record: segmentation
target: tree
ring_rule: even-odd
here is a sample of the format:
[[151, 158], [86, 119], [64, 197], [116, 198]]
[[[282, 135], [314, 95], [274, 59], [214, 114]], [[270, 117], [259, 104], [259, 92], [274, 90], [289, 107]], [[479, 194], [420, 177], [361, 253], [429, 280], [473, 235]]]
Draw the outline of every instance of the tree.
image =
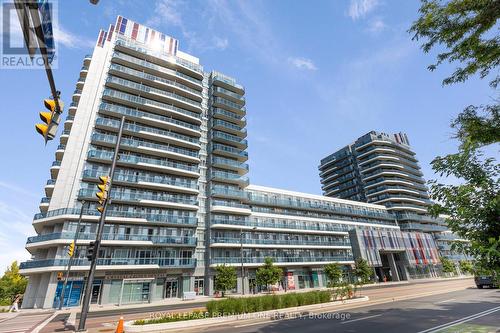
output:
[[360, 258], [355, 261], [354, 276], [356, 277], [358, 286], [359, 285], [363, 285], [368, 283], [371, 279], [371, 277], [373, 273], [373, 269], [368, 265], [367, 261], [361, 258]]
[[329, 264], [324, 267], [324, 271], [328, 280], [328, 286], [329, 288], [333, 288], [339, 285], [343, 273], [340, 265], [336, 263], [333, 263]]
[[277, 283], [281, 280], [283, 273], [281, 268], [274, 266], [271, 258], [266, 257], [263, 266], [257, 269], [256, 274], [256, 283], [260, 286], [265, 285], [269, 291], [270, 290], [269, 286]]
[[462, 260], [459, 262], [459, 266], [462, 273], [471, 274], [473, 273], [473, 265], [470, 261], [464, 260]]
[[440, 259], [442, 266], [443, 272], [446, 273], [455, 273], [455, 267], [452, 261], [445, 257], [441, 257]]
[[14, 297], [18, 294], [24, 294], [27, 284], [27, 279], [19, 274], [19, 267], [17, 261], [14, 261], [7, 269], [4, 274], [0, 279], [0, 305], [9, 305]]
[[[449, 227], [457, 235], [470, 241], [465, 248], [459, 244], [453, 244], [454, 248], [461, 248], [467, 253], [475, 257], [477, 266], [500, 272], [500, 227], [499, 168], [495, 159], [485, 157], [483, 151], [486, 146], [500, 142], [500, 103], [496, 99], [492, 105], [467, 106], [450, 125], [455, 131], [454, 137], [460, 142], [458, 153], [435, 158], [432, 163], [433, 169], [441, 176], [458, 178], [462, 183], [458, 185], [445, 185], [432, 180], [430, 192], [433, 199], [439, 201], [429, 210], [433, 215], [446, 214]], [[442, 51], [437, 56], [437, 62], [427, 67], [432, 71], [444, 62], [456, 63], [460, 66], [449, 76], [443, 80], [443, 85], [464, 82], [471, 76], [478, 73], [482, 79], [490, 76], [490, 87], [496, 89], [500, 79], [498, 68], [500, 64], [500, 37], [497, 32], [497, 26], [500, 15], [500, 0], [422, 0], [419, 17], [410, 28], [414, 40], [423, 40], [422, 49], [427, 53], [436, 46]]]
[[221, 265], [216, 266], [216, 272], [214, 284], [215, 291], [219, 291], [222, 293], [222, 297], [224, 297], [227, 290], [231, 290], [236, 288], [237, 282], [237, 276], [235, 268], [231, 266]]

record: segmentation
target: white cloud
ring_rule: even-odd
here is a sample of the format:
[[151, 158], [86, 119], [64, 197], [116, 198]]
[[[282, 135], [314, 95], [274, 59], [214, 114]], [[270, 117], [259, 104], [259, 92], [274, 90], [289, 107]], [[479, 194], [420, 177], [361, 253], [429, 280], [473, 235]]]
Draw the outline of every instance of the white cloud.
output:
[[223, 50], [227, 48], [229, 44], [229, 42], [227, 38], [223, 38], [216, 36], [214, 38], [214, 46], [216, 49]]
[[309, 70], [314, 71], [318, 69], [315, 65], [312, 60], [306, 58], [296, 57], [290, 57], [289, 59], [288, 57], [288, 62], [295, 67], [302, 70]]
[[78, 35], [74, 34], [70, 32], [64, 28], [59, 24], [54, 26], [54, 37], [56, 41], [56, 45], [61, 45], [67, 48], [74, 49], [84, 49], [93, 48], [95, 45], [95, 41]]
[[171, 0], [160, 0], [156, 2], [155, 15], [153, 18], [148, 21], [147, 25], [154, 25], [156, 26], [161, 24], [179, 27], [184, 29], [184, 24], [181, 13], [184, 2]]
[[383, 20], [379, 18], [376, 18], [369, 23], [368, 28], [367, 30], [371, 33], [377, 34], [378, 33], [386, 29], [387, 27]]
[[348, 16], [352, 18], [350, 19], [356, 20], [365, 16], [374, 9], [379, 4], [378, 0], [351, 0], [348, 12]]

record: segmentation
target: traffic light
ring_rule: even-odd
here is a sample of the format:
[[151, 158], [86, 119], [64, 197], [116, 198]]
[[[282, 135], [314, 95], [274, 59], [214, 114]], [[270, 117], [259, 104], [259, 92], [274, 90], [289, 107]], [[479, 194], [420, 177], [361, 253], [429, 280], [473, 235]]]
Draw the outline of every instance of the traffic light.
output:
[[[55, 100], [49, 99], [44, 99], [44, 105], [48, 112], [40, 112], [40, 118], [45, 124], [36, 124], [35, 127], [38, 133], [44, 137], [45, 142], [54, 138], [56, 134], [59, 122], [60, 114], [57, 110]], [[62, 114], [63, 103], [59, 100], [59, 106]]]
[[87, 248], [87, 252], [86, 256], [89, 261], [93, 261], [92, 260], [95, 254], [95, 242], [93, 241], [91, 241], [88, 246]]
[[109, 181], [109, 177], [107, 176], [100, 176], [99, 179], [99, 183], [97, 186], [99, 190], [96, 194], [97, 198], [99, 199], [98, 201], [99, 205], [96, 209], [102, 214], [104, 210], [104, 205], [106, 200], [108, 196]]
[[69, 257], [73, 257], [75, 249], [75, 243], [73, 240], [68, 247], [68, 251], [67, 252], [69, 256]]
[[63, 279], [63, 272], [57, 272], [57, 280], [59, 281]]

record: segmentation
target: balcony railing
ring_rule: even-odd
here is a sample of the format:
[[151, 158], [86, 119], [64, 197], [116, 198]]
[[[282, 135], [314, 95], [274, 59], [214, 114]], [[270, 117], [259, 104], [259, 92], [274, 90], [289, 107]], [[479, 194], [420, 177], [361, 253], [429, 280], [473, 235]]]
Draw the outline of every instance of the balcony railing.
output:
[[[163, 130], [151, 127], [128, 123], [126, 122], [124, 126], [124, 130], [135, 132], [145, 132], [170, 137], [181, 140], [196, 144], [199, 144], [199, 139], [195, 138], [168, 130]], [[100, 118], [102, 117], [96, 119], [96, 125], [106, 126], [108, 127], [119, 128], [120, 124], [120, 121], [112, 119], [106, 118]]]
[[222, 139], [241, 145], [245, 147], [248, 145], [247, 140], [240, 138], [240, 137], [224, 133], [224, 132], [217, 131], [213, 130], [212, 133], [213, 138], [218, 138]]
[[191, 117], [199, 119], [201, 118], [201, 115], [198, 113], [186, 110], [175, 106], [171, 104], [164, 103], [141, 97], [134, 95], [111, 89], [104, 89], [103, 96], [107, 96], [118, 99], [122, 101], [132, 103], [143, 107], [150, 106], [164, 110], [176, 112]]
[[[125, 234], [120, 234], [112, 233], [106, 234], [106, 233], [102, 235], [102, 240], [125, 241], [147, 241], [156, 244], [161, 244], [184, 245], [195, 246], [197, 241], [196, 237], [188, 236], [155, 235]], [[75, 232], [60, 232], [58, 233], [53, 233], [29, 237], [27, 241], [27, 244], [37, 243], [47, 241], [59, 239], [74, 240]], [[96, 233], [79, 233], [78, 239], [83, 240], [96, 240]]]
[[166, 68], [138, 58], [119, 52], [114, 52], [112, 56], [113, 58], [117, 58], [140, 66], [152, 69], [156, 71], [170, 75], [177, 76], [196, 84], [200, 86], [202, 85], [201, 81], [188, 75], [176, 70]]
[[[197, 205], [197, 199], [189, 199], [169, 194], [161, 194], [148, 192], [130, 193], [121, 193], [111, 190], [110, 197], [115, 201], [139, 201], [146, 200], [176, 203], [184, 204], [189, 205]], [[80, 189], [78, 195], [79, 198], [94, 198], [96, 191], [92, 189]]]
[[245, 158], [248, 157], [248, 152], [241, 150], [237, 148], [232, 147], [217, 143], [212, 143], [212, 151], [214, 152], [221, 151], [225, 152]]
[[211, 193], [214, 195], [222, 195], [226, 196], [239, 198], [243, 199], [247, 199], [246, 193], [244, 191], [240, 190], [224, 188], [224, 187], [215, 185], [211, 189]]
[[244, 170], [248, 171], [250, 169], [249, 168], [248, 164], [233, 160], [225, 158], [220, 157], [212, 156], [212, 164], [214, 164], [225, 165]]
[[150, 119], [171, 123], [179, 126], [188, 128], [196, 131], [200, 131], [200, 126], [192, 124], [169, 117], [147, 112], [139, 111], [140, 110], [103, 102], [100, 106], [100, 110], [104, 111], [108, 111], [131, 117]]
[[248, 205], [239, 203], [239, 202], [228, 201], [220, 200], [212, 200], [211, 202], [212, 206], [222, 206], [236, 208], [246, 209], [250, 209], [250, 207]]
[[212, 174], [212, 179], [217, 179], [235, 181], [240, 183], [244, 183], [242, 184], [248, 187], [249, 181], [248, 177], [242, 176], [232, 173], [220, 171], [212, 171], [211, 176]]
[[224, 94], [229, 96], [235, 99], [241, 101], [244, 105], [245, 99], [245, 97], [241, 95], [224, 88], [216, 86], [215, 85], [213, 89], [215, 93], [216, 92]]
[[[340, 256], [318, 257], [271, 257], [274, 263], [283, 263], [306, 262], [304, 263], [313, 262], [332, 262], [353, 261], [353, 257], [349, 255], [338, 255]], [[242, 259], [238, 257], [214, 257], [211, 262], [213, 264], [237, 264], [241, 263]], [[243, 257], [243, 263], [250, 264], [257, 264], [264, 263], [265, 257]]]
[[234, 225], [251, 227], [256, 228], [262, 227], [263, 228], [270, 228], [289, 229], [304, 230], [321, 231], [342, 232], [346, 232], [350, 229], [347, 225], [330, 223], [322, 225], [316, 225], [313, 223], [303, 225], [291, 223], [273, 222], [267, 222], [252, 220], [240, 220], [230, 219], [212, 218], [212, 224], [219, 224]]
[[[120, 154], [120, 162], [127, 163], [136, 164], [143, 163], [147, 164], [184, 170], [192, 172], [198, 172], [198, 167], [165, 160], [149, 158], [140, 156]], [[111, 161], [114, 152], [109, 151], [95, 150], [90, 150], [87, 155], [88, 159], [94, 158], [103, 160], [107, 160]]]
[[220, 108], [214, 107], [213, 106], [211, 107], [212, 115], [217, 115], [224, 116], [232, 120], [236, 121], [241, 124], [245, 124], [246, 122], [246, 118], [243, 116], [237, 114]]
[[325, 246], [332, 247], [337, 246], [350, 247], [350, 242], [347, 240], [334, 240], [330, 241], [318, 240], [305, 240], [301, 239], [297, 240], [289, 239], [291, 240], [277, 239], [259, 239], [243, 238], [242, 240], [239, 238], [217, 237], [213, 237], [211, 240], [212, 243], [234, 244], [238, 245], [242, 242], [244, 244], [267, 245], [286, 245], [295, 246], [302, 245], [321, 246]]
[[[189, 225], [193, 226], [197, 225], [197, 218], [193, 216], [184, 216], [164, 213], [160, 214], [153, 213], [120, 211], [111, 209], [107, 209], [106, 214], [107, 217], [132, 218], [145, 219], [150, 222], [161, 222], [171, 224]], [[34, 215], [34, 220], [36, 220], [64, 215], [73, 215], [77, 218], [81, 210], [80, 208], [60, 208], [62, 209], [52, 210], [45, 213], [39, 213]], [[88, 216], [100, 216], [101, 214], [97, 210], [91, 209], [84, 209], [83, 215]]]
[[[97, 266], [122, 265], [157, 265], [161, 267], [168, 267], [191, 268], [195, 267], [196, 263], [196, 259], [192, 258], [97, 258]], [[20, 269], [27, 269], [57, 266], [67, 266], [70, 259], [47, 259], [43, 260], [34, 260], [20, 263]], [[89, 266], [91, 262], [84, 258], [77, 258], [72, 261], [72, 266]]]

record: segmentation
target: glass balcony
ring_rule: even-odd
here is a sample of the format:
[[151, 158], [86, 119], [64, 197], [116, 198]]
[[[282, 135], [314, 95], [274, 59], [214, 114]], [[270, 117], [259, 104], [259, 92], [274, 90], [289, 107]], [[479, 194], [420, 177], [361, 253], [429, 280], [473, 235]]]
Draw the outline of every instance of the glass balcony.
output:
[[248, 152], [229, 146], [223, 145], [225, 144], [212, 143], [211, 147], [211, 151], [214, 153], [224, 154], [228, 154], [236, 157], [237, 158], [245, 160], [248, 158]]
[[233, 160], [225, 158], [214, 156], [213, 155], [211, 159], [213, 165], [223, 166], [227, 166], [234, 169], [243, 170], [248, 172], [249, 168], [248, 164]]
[[118, 59], [131, 63], [163, 73], [170, 75], [177, 76], [190, 82], [200, 86], [200, 88], [202, 84], [201, 80], [195, 78], [176, 70], [166, 68], [138, 58], [116, 51], [112, 55], [113, 58]]
[[65, 150], [66, 146], [67, 145], [61, 144], [59, 145], [58, 145], [56, 150]]
[[249, 181], [248, 177], [243, 177], [237, 174], [221, 171], [212, 171], [211, 175], [211, 179], [216, 179], [223, 181], [229, 181], [233, 182], [240, 183], [244, 186], [248, 186], [249, 185]]
[[[133, 124], [126, 122], [123, 129], [132, 132], [145, 132], [174, 138], [180, 140], [189, 142], [198, 145], [199, 143], [199, 139], [195, 138], [168, 130], [164, 130], [151, 127]], [[120, 121], [112, 119], [100, 117], [96, 119], [96, 125], [106, 126], [114, 128], [119, 129], [120, 125]]]
[[247, 131], [246, 129], [242, 127], [226, 121], [214, 118], [211, 122], [210, 127], [217, 128], [215, 129], [220, 129], [232, 132], [234, 134], [239, 135], [246, 136]]
[[227, 134], [223, 132], [212, 130], [212, 138], [215, 139], [220, 139], [229, 142], [230, 144], [234, 144], [240, 146], [238, 147], [246, 148], [248, 145], [247, 140], [239, 138], [239, 137], [233, 135]]
[[196, 90], [185, 85], [179, 83], [175, 81], [164, 78], [141, 71], [136, 70], [117, 64], [111, 64], [110, 70], [114, 70], [123, 73], [128, 74], [140, 78], [155, 82], [160, 82], [167, 85], [187, 91], [201, 98], [200, 94], [202, 93], [198, 90]]
[[[304, 263], [313, 262], [331, 262], [354, 261], [353, 257], [350, 255], [337, 255], [339, 256], [321, 257], [272, 257], [274, 263], [299, 263], [306, 262]], [[242, 259], [238, 257], [214, 257], [211, 262], [213, 264], [237, 264], [241, 263]], [[260, 264], [264, 263], [265, 257], [243, 257], [243, 263], [248, 264]]]
[[[188, 236], [157, 235], [126, 234], [109, 233], [109, 234], [102, 234], [102, 240], [125, 241], [146, 241], [151, 242], [154, 244], [160, 244], [183, 245], [195, 246], [197, 241], [196, 237]], [[75, 232], [61, 232], [57, 233], [53, 233], [29, 237], [26, 244], [31, 244], [41, 242], [58, 239], [69, 239], [73, 240], [75, 236]], [[80, 240], [96, 240], [96, 233], [79, 233], [78, 238]]]
[[146, 119], [156, 120], [169, 123], [183, 127], [185, 127], [198, 132], [200, 131], [200, 126], [192, 124], [169, 117], [147, 112], [139, 111], [139, 110], [117, 105], [107, 103], [103, 102], [100, 106], [100, 111], [107, 111], [131, 117]]
[[132, 103], [138, 107], [150, 107], [164, 111], [169, 111], [173, 112], [190, 117], [191, 118], [195, 118], [200, 122], [201, 114], [180, 108], [175, 106], [171, 104], [164, 103], [141, 97], [134, 95], [111, 89], [104, 89], [103, 96], [108, 96], [112, 98], [118, 99], [120, 103]]
[[74, 107], [75, 109], [78, 105], [78, 102], [71, 102], [70, 104], [70, 108]]
[[[122, 46], [147, 55], [151, 55], [155, 57], [161, 58], [162, 54], [157, 53], [149, 49], [143, 48], [139, 46], [135, 40], [127, 40], [127, 37], [120, 35], [120, 39], [117, 39], [116, 44], [118, 46]], [[203, 74], [203, 70], [202, 66], [193, 62], [180, 58], [170, 55], [170, 58], [174, 60], [174, 64], [180, 65], [189, 69], [201, 75]]]
[[242, 116], [232, 112], [219, 108], [215, 107], [211, 107], [211, 112], [214, 117], [220, 116], [222, 118], [226, 119], [230, 121], [235, 121], [241, 125], [243, 127], [246, 123], [246, 118]]
[[243, 114], [247, 113], [246, 112], [246, 108], [243, 106], [239, 104], [220, 97], [213, 97], [213, 102], [215, 107], [216, 104], [217, 106], [226, 107], [230, 109], [231, 111]]
[[211, 200], [212, 206], [222, 206], [229, 207], [246, 209], [250, 209], [250, 207], [248, 205], [237, 202], [221, 200]]
[[[198, 172], [198, 166], [193, 166], [170, 161], [166, 160], [149, 158], [140, 156], [120, 154], [120, 162], [123, 163], [137, 164], [142, 163], [149, 164], [162, 167], [166, 167], [184, 170], [191, 172]], [[93, 159], [98, 159], [111, 161], [113, 156], [113, 152], [109, 151], [95, 150], [89, 150], [86, 158]]]
[[149, 86], [113, 76], [110, 75], [106, 80], [106, 83], [110, 83], [125, 87], [131, 88], [131, 89], [143, 92], [161, 96], [170, 99], [174, 99], [201, 110], [201, 103], [197, 101], [190, 99], [174, 93], [159, 89], [155, 88]]
[[52, 166], [61, 166], [61, 161], [53, 161]]
[[448, 230], [447, 227], [438, 225], [429, 224], [417, 223], [412, 222], [410, 223], [404, 223], [400, 224], [401, 231], [402, 230], [416, 230], [426, 232], [435, 232], [444, 231]]
[[50, 203], [51, 198], [49, 197], [43, 197], [40, 202], [41, 203]]
[[330, 223], [326, 224], [318, 224], [310, 223], [303, 225], [295, 223], [273, 222], [266, 222], [254, 220], [242, 220], [219, 218], [211, 218], [212, 224], [238, 225], [241, 226], [254, 227], [287, 229], [306, 230], [322, 231], [341, 232], [348, 232], [350, 228], [347, 225]]
[[[198, 189], [197, 182], [193, 181], [186, 180], [182, 181], [175, 178], [171, 178], [167, 176], [160, 175], [154, 176], [143, 175], [127, 174], [117, 170], [114, 175], [113, 180], [117, 182], [134, 183], [144, 182], [149, 183], [170, 185], [174, 186], [183, 187], [191, 189]], [[96, 170], [84, 170], [82, 177], [85, 179], [96, 179], [104, 173]]]
[[[167, 224], [197, 226], [197, 218], [193, 216], [185, 216], [170, 214], [160, 214], [141, 212], [137, 212], [119, 211], [111, 209], [107, 209], [106, 213], [106, 217], [136, 218], [141, 219], [145, 219], [149, 222], [159, 222]], [[52, 210], [45, 213], [39, 213], [34, 215], [34, 220], [55, 217], [63, 215], [73, 215], [77, 218], [81, 210], [80, 208], [60, 208], [62, 209]], [[101, 214], [97, 210], [91, 209], [84, 209], [83, 214], [85, 216], [100, 216]], [[113, 206], [109, 207], [113, 209]]]
[[[196, 259], [192, 258], [97, 258], [97, 266], [110, 265], [157, 265], [161, 267], [195, 268], [196, 263]], [[43, 260], [34, 260], [20, 263], [20, 269], [26, 269], [57, 266], [67, 266], [70, 259], [47, 259]], [[72, 266], [89, 266], [91, 262], [84, 258], [77, 258], [72, 261]]]
[[237, 103], [241, 104], [241, 105], [245, 104], [245, 97], [241, 95], [224, 88], [216, 86], [213, 86], [213, 90], [214, 94], [222, 94], [226, 95], [231, 98], [237, 101]]
[[239, 198], [245, 200], [247, 199], [246, 193], [244, 191], [235, 189], [226, 188], [222, 186], [218, 186], [216, 185], [211, 188], [211, 194], [214, 195], [220, 195], [228, 197]]
[[236, 83], [236, 82], [234, 79], [227, 76], [221, 73], [216, 71], [212, 71], [211, 76], [212, 74], [212, 79], [215, 81], [219, 81], [236, 88], [237, 89], [243, 92], [244, 91], [244, 87], [241, 85]]
[[241, 241], [240, 238], [214, 237], [211, 240], [212, 243], [233, 244], [240, 245], [242, 240], [243, 244], [268, 245], [283, 245], [298, 246], [302, 245], [321, 246], [325, 246], [332, 247], [337, 246], [350, 247], [350, 242], [347, 240], [318, 241], [314, 240], [291, 240], [269, 239], [259, 239], [243, 238]]
[[[177, 154], [186, 155], [192, 157], [198, 158], [198, 152], [173, 146], [159, 144], [147, 141], [142, 141], [133, 139], [129, 139], [123, 138], [120, 143], [120, 147], [124, 147], [124, 146], [137, 148], [142, 147], [146, 147], [156, 149], [163, 151], [169, 151]], [[115, 144], [117, 137], [113, 135], [102, 134], [98, 133], [94, 133], [92, 136], [92, 141], [98, 142], [102, 142], [111, 144]]]
[[55, 185], [56, 181], [56, 179], [49, 179], [48, 181], [47, 179], [46, 185]]
[[[181, 196], [163, 193], [151, 192], [124, 193], [116, 190], [111, 190], [110, 197], [115, 201], [122, 201], [139, 202], [145, 200], [167, 202], [173, 203], [177, 203], [189, 205], [197, 205], [197, 199], [188, 199]], [[84, 199], [95, 198], [96, 191], [93, 189], [80, 189], [78, 194], [78, 198]]]

